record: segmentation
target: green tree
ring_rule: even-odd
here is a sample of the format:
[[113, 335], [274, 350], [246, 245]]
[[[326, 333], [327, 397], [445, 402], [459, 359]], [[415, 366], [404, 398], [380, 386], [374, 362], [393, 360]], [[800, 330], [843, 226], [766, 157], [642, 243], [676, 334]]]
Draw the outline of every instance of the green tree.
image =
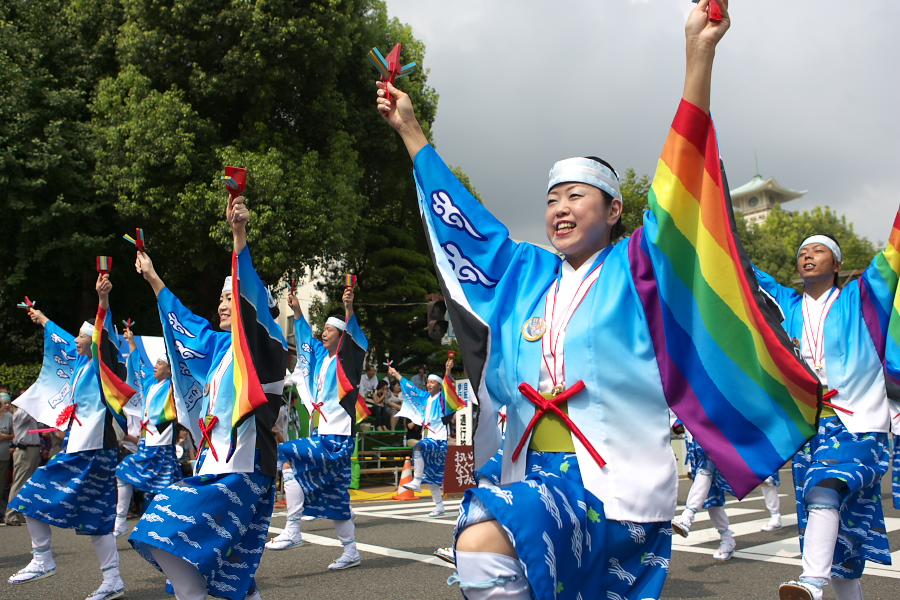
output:
[[841, 245], [844, 270], [865, 269], [878, 250], [869, 240], [860, 236], [855, 232], [851, 223], [828, 207], [817, 207], [812, 210], [795, 213], [785, 211], [777, 204], [763, 223], [757, 226], [749, 226], [741, 215], [736, 215], [739, 234], [748, 255], [758, 268], [768, 273], [783, 285], [792, 285], [797, 278], [796, 255], [799, 245], [807, 237], [817, 234], [828, 234], [834, 236]]
[[652, 181], [649, 175], [637, 175], [635, 169], [629, 167], [625, 172], [624, 177], [620, 179], [620, 190], [622, 194], [623, 206], [622, 223], [626, 226], [627, 235], [643, 224], [643, 214], [649, 208], [648, 197]]

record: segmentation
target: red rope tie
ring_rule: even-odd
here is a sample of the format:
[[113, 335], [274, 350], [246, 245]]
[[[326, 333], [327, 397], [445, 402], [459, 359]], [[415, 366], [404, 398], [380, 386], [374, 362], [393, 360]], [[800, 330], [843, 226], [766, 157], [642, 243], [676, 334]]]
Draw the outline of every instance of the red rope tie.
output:
[[523, 383], [518, 386], [519, 391], [538, 408], [528, 425], [512, 457], [513, 462], [516, 461], [525, 443], [537, 422], [546, 413], [550, 411], [560, 417], [565, 425], [585, 448], [593, 459], [602, 469], [607, 463], [598, 453], [580, 430], [565, 412], [558, 406], [585, 388], [583, 381], [579, 381], [570, 388], [549, 400], [545, 399], [540, 393], [527, 383]]
[[315, 411], [319, 412], [320, 415], [323, 420], [327, 423], [327, 418], [321, 408], [324, 404], [324, 402], [317, 403], [313, 402], [312, 405]]
[[203, 444], [206, 443], [210, 449], [215, 460], [219, 460], [215, 449], [211, 440], [211, 432], [218, 422], [218, 417], [213, 415], [207, 427], [205, 420], [202, 416], [199, 420], [199, 425], [202, 436], [200, 447], [202, 449]]
[[148, 424], [149, 426], [150, 420], [148, 419], [145, 421], [140, 421], [141, 430], [146, 432], [150, 435], [154, 435], [153, 431], [149, 429]]
[[839, 393], [837, 389], [832, 389], [823, 394], [822, 404], [850, 415], [855, 413], [851, 410], [838, 406], [826, 401], [835, 397]]

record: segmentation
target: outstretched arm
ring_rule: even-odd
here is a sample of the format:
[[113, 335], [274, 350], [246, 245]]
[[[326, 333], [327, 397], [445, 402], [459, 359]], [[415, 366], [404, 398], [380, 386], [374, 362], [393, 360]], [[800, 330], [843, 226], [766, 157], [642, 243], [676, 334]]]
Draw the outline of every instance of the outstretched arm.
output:
[[708, 13], [710, 0], [700, 0], [689, 16], [685, 27], [686, 41], [686, 71], [683, 98], [699, 107], [705, 112], [709, 113], [712, 70], [716, 46], [730, 26], [730, 18], [728, 12], [728, 0], [717, 0], [722, 12], [722, 21], [710, 21]]
[[[412, 104], [408, 94], [401, 91], [389, 83], [378, 81], [377, 86], [377, 106], [379, 111], [388, 123], [397, 131], [404, 143], [411, 159], [414, 160], [419, 151], [429, 143], [422, 129], [415, 116]], [[385, 91], [386, 87], [390, 92], [393, 100], [387, 100]]]
[[229, 200], [228, 206], [226, 210], [226, 217], [232, 229], [233, 235], [234, 252], [239, 255], [246, 246], [247, 236], [246, 229], [246, 225], [249, 220], [249, 211], [246, 206], [246, 201], [243, 196], [239, 196], [233, 200]]
[[143, 276], [146, 281], [150, 284], [155, 294], [159, 296], [160, 292], [166, 287], [163, 281], [158, 275], [149, 256], [144, 252], [138, 251], [135, 264], [137, 272]]

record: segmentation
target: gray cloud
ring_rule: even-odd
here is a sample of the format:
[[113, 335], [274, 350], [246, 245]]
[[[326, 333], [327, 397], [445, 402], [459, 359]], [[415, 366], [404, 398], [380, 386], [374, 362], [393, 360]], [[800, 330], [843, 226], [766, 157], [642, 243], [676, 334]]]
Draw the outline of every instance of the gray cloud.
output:
[[[627, 166], [651, 175], [681, 93], [684, 60], [683, 23], [693, 4], [687, 0], [388, 0], [388, 13], [411, 25], [416, 36], [426, 44], [430, 84], [441, 94], [434, 139], [445, 161], [464, 168], [492, 211], [517, 238], [546, 244], [543, 228], [544, 183], [555, 159], [592, 153], [608, 159], [622, 172]], [[900, 3], [890, 0], [851, 3], [836, 0], [732, 0], [733, 27], [718, 48], [712, 107], [731, 186], [736, 187], [755, 175], [754, 152], [758, 154], [761, 175], [774, 176], [786, 187], [811, 190], [806, 197], [785, 206], [794, 211], [827, 204], [844, 215], [871, 241], [886, 241], [900, 198], [898, 91]]]

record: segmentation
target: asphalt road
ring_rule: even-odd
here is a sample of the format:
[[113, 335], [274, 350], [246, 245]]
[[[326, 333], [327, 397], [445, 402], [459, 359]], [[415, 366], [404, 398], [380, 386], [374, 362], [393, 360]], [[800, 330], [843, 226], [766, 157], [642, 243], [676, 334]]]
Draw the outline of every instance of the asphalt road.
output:
[[[449, 500], [447, 516], [435, 520], [425, 516], [434, 507], [427, 497], [417, 502], [356, 501], [358, 542], [364, 559], [360, 567], [329, 573], [325, 567], [341, 553], [330, 521], [304, 522], [305, 538], [312, 543], [284, 552], [266, 552], [256, 577], [265, 600], [312, 598], [317, 600], [384, 599], [460, 599], [459, 589], [446, 586], [446, 579], [454, 570], [431, 555], [435, 548], [450, 544], [458, 501]], [[800, 574], [795, 513], [789, 472], [782, 471], [782, 512], [791, 524], [776, 532], [760, 532], [758, 527], [769, 518], [758, 491], [742, 502], [727, 505], [737, 534], [738, 552], [732, 560], [720, 564], [710, 558], [718, 544], [716, 538], [702, 512], [688, 540], [676, 537], [669, 577], [662, 598], [668, 600], [693, 598], [776, 599], [778, 584]], [[100, 577], [97, 560], [89, 540], [69, 530], [54, 530], [54, 550], [58, 566], [57, 575], [29, 584], [13, 586], [0, 581], [0, 600], [80, 600], [99, 585]], [[892, 509], [886, 492], [885, 507], [895, 567], [869, 566], [862, 581], [866, 600], [897, 600], [900, 596], [900, 511]], [[125, 537], [117, 541], [129, 600], [160, 600], [174, 598], [164, 592], [164, 578], [132, 550]], [[0, 527], [0, 574], [5, 578], [30, 561], [28, 529], [24, 527]], [[284, 511], [277, 511], [272, 524], [273, 535], [285, 525]], [[679, 501], [684, 502], [689, 484], [685, 479], [680, 486]], [[833, 593], [826, 591], [826, 598], [833, 598]]]

